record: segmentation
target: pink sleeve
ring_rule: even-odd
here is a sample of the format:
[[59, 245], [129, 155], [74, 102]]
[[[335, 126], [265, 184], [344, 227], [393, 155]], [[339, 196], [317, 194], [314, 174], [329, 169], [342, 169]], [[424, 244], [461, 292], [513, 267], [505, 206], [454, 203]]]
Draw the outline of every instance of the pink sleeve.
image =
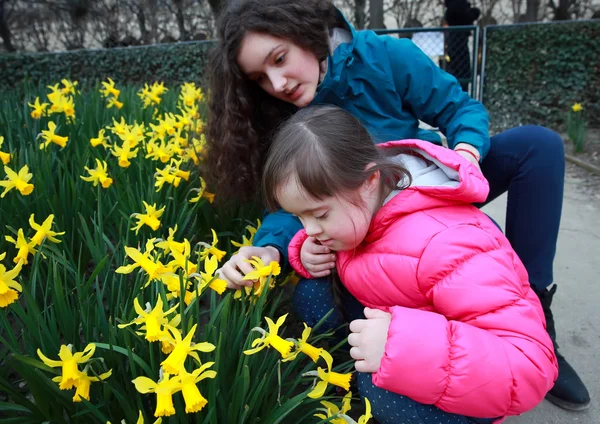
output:
[[421, 257], [417, 273], [420, 289], [430, 300], [436, 312], [398, 307], [391, 308], [392, 317], [384, 355], [379, 370], [373, 376], [373, 381], [377, 386], [409, 397], [420, 403], [433, 404], [445, 411], [475, 417], [492, 418], [519, 414], [534, 408], [551, 388], [557, 376], [557, 364], [551, 340], [547, 334], [541, 305], [526, 280], [522, 278], [523, 265], [493, 238], [475, 226], [461, 226], [447, 229], [433, 237]]
[[300, 257], [301, 248], [308, 237], [305, 230], [303, 229], [298, 231], [292, 239], [289, 245], [288, 250], [288, 260], [293, 269], [301, 276], [308, 279], [313, 278], [311, 274], [306, 270], [302, 264]]

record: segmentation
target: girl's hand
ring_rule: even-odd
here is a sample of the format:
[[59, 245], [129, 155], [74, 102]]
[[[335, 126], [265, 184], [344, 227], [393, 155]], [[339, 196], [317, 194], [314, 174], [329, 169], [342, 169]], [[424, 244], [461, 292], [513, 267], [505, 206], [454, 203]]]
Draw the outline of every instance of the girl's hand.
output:
[[331, 251], [328, 247], [320, 245], [315, 237], [308, 237], [305, 241], [301, 249], [300, 256], [301, 262], [305, 269], [315, 278], [319, 278], [327, 276], [331, 273], [331, 269], [335, 268], [336, 254], [331, 252]]
[[477, 158], [479, 157], [479, 153], [476, 148], [466, 143], [458, 143], [455, 147], [456, 152], [477, 167], [478, 170], [481, 171], [481, 167]]
[[227, 287], [231, 289], [239, 289], [244, 286], [251, 286], [254, 282], [249, 280], [244, 281], [243, 278], [248, 273], [254, 271], [252, 265], [245, 261], [255, 256], [259, 257], [266, 265], [273, 261], [280, 262], [280, 254], [278, 250], [271, 246], [262, 247], [244, 246], [234, 255], [216, 272], [221, 278], [227, 282]]
[[349, 345], [353, 346], [350, 350], [351, 357], [356, 360], [355, 367], [358, 372], [363, 372], [374, 373], [379, 369], [380, 363], [385, 351], [385, 346], [387, 341], [388, 331], [392, 315], [377, 309], [365, 308], [363, 313], [367, 319], [363, 319], [355, 320], [350, 323], [350, 329], [351, 333], [348, 338]]

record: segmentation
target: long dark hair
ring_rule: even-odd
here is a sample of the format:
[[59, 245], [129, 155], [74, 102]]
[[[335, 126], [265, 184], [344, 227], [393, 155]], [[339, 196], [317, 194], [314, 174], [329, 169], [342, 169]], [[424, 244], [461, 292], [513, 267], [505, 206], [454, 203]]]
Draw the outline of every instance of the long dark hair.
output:
[[262, 33], [289, 40], [312, 53], [321, 61], [329, 55], [328, 29], [338, 25], [337, 11], [329, 0], [241, 0], [225, 10], [218, 24], [218, 44], [212, 53], [210, 67], [211, 82], [207, 136], [208, 148], [205, 174], [214, 185], [218, 198], [232, 200], [250, 200], [259, 192], [259, 185], [262, 168], [273, 129], [297, 110], [295, 106], [272, 97], [244, 75], [237, 63], [237, 57], [242, 41], [248, 32]]
[[[366, 128], [351, 114], [336, 106], [313, 106], [301, 110], [282, 124], [275, 134], [265, 163], [262, 182], [264, 197], [268, 208], [273, 211], [279, 208], [279, 197], [281, 185], [291, 178], [295, 178], [299, 186], [311, 197], [319, 200], [334, 196], [341, 196], [352, 202], [357, 202], [353, 193], [363, 185], [373, 173], [380, 172], [380, 196], [382, 203], [385, 194], [396, 188], [403, 189], [411, 185], [411, 175], [402, 165], [394, 161], [390, 156], [401, 153], [400, 149], [383, 150], [376, 147]], [[336, 273], [332, 272], [333, 293], [336, 305], [345, 317], [342, 301], [345, 291]]]

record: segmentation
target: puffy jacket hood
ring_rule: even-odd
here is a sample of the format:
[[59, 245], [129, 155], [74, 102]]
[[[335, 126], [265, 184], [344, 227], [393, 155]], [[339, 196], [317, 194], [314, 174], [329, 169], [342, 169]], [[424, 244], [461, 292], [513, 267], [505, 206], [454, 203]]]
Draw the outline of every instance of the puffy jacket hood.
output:
[[449, 149], [442, 149], [422, 140], [410, 139], [412, 140], [391, 141], [377, 146], [383, 149], [402, 149], [402, 153], [409, 153], [420, 156], [438, 166], [449, 179], [457, 182], [456, 186], [446, 185], [423, 186], [413, 185], [399, 193], [381, 207], [372, 220], [369, 232], [365, 241], [369, 242], [378, 238], [381, 232], [385, 231], [389, 224], [393, 222], [401, 216], [428, 209], [453, 205], [477, 203], [485, 201], [489, 192], [489, 184], [480, 171], [466, 159]]

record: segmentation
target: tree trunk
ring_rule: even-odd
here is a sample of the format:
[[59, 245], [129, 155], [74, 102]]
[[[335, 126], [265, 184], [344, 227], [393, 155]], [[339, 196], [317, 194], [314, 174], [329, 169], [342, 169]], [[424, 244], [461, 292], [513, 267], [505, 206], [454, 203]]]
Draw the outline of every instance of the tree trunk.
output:
[[553, 20], [557, 21], [564, 20], [569, 20], [570, 18], [570, 11], [571, 1], [569, 0], [559, 0], [558, 5], [558, 7], [554, 9], [554, 15]]
[[525, 23], [526, 22], [533, 22], [538, 21], [539, 12], [540, 4], [540, 0], [527, 0], [526, 3], [526, 10], [524, 18]]
[[11, 38], [11, 34], [10, 29], [6, 20], [5, 7], [5, 0], [0, 0], [0, 37], [2, 38], [5, 48], [10, 52], [16, 51], [15, 47], [12, 45]]
[[383, 0], [370, 0], [369, 5], [370, 14], [369, 29], [380, 29], [384, 28], [383, 7]]
[[179, 33], [179, 41], [187, 41], [189, 37], [187, 31], [185, 27], [185, 17], [182, 6], [182, 0], [173, 0], [174, 5], [176, 9], [176, 20], [178, 25]]
[[357, 29], [364, 29], [365, 27], [365, 19], [366, 21], [365, 10], [366, 0], [355, 0], [355, 7], [354, 11], [355, 23]]

